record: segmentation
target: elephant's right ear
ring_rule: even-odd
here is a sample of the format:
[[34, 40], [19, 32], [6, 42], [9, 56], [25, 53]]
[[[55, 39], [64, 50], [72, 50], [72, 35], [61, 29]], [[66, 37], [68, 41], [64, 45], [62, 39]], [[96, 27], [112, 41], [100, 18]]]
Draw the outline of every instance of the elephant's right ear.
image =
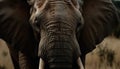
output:
[[27, 1], [29, 5], [33, 5], [35, 1], [36, 0], [27, 0]]

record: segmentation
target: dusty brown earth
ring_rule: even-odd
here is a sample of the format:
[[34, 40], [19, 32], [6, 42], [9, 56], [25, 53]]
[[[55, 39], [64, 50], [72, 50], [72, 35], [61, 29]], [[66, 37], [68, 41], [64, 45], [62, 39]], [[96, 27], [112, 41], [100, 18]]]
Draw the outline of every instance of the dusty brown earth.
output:
[[[101, 44], [97, 46], [97, 48], [93, 51], [91, 53], [87, 54], [86, 61], [86, 69], [120, 69], [120, 40], [115, 38], [116, 37], [107, 37]], [[12, 64], [8, 49], [5, 42], [1, 40], [0, 41], [0, 69], [14, 69]], [[98, 51], [100, 51], [99, 47], [104, 48], [110, 49], [111, 50], [115, 53], [114, 57], [116, 57], [114, 59], [113, 66], [111, 66], [111, 67], [106, 64], [106, 62], [102, 62], [100, 61], [100, 57], [97, 55], [99, 54]], [[107, 61], [105, 60], [104, 60], [102, 61]]]
[[[87, 54], [86, 61], [86, 69], [120, 69], [120, 39], [118, 39], [112, 36], [108, 36], [110, 37], [105, 38], [103, 42], [97, 46], [97, 48], [93, 51], [91, 53]], [[113, 66], [111, 66], [111, 67], [107, 65], [106, 60], [106, 59], [102, 60], [104, 61], [102, 62], [101, 63], [100, 56], [97, 56], [100, 54], [98, 52], [100, 51], [99, 47], [104, 48], [108, 50], [109, 50], [108, 54], [109, 53], [112, 53], [110, 51], [111, 51], [114, 52], [114, 57]]]

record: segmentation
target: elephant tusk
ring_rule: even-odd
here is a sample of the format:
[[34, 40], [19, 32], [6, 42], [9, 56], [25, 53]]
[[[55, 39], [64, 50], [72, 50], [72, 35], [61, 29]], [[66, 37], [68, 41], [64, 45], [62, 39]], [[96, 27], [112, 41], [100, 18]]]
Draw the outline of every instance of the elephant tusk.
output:
[[84, 67], [82, 63], [80, 56], [77, 61], [77, 63], [79, 67], [79, 69], [84, 69]]
[[44, 69], [45, 64], [43, 60], [40, 58], [39, 65], [39, 69]]

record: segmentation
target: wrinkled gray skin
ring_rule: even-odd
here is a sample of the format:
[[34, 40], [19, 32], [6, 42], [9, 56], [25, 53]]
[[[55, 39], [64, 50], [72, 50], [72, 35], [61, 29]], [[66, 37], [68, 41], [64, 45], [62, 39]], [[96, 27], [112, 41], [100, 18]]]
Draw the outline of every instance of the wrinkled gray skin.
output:
[[[28, 3], [32, 4], [33, 9], [31, 19], [31, 24], [30, 26], [29, 20], [30, 16], [29, 11], [30, 11], [30, 7], [25, 0], [3, 0], [1, 1], [0, 2], [0, 38], [1, 38], [7, 42], [10, 52], [15, 69], [38, 69], [39, 58], [38, 57], [38, 50], [39, 50], [39, 57], [43, 59], [48, 67], [57, 67], [57, 64], [55, 64], [54, 59], [58, 60], [58, 61], [63, 67], [65, 66], [61, 64], [63, 62], [59, 60], [65, 60], [65, 58], [61, 59], [62, 57], [63, 56], [58, 56], [61, 58], [58, 58], [54, 56], [48, 57], [45, 51], [46, 50], [48, 49], [43, 49], [40, 47], [46, 48], [48, 45], [49, 47], [48, 51], [54, 52], [54, 48], [53, 49], [49, 46], [55, 47], [56, 46], [59, 50], [55, 52], [60, 54], [61, 55], [65, 55], [63, 54], [65, 53], [67, 58], [70, 56], [70, 61], [66, 60], [65, 63], [71, 62], [75, 61], [78, 57], [75, 52], [74, 52], [75, 48], [79, 48], [80, 45], [80, 49], [76, 49], [76, 51], [81, 51], [81, 57], [83, 62], [84, 62], [85, 56], [88, 52], [90, 52], [95, 48], [96, 44], [100, 43], [103, 39], [111, 33], [112, 33], [113, 29], [117, 28], [119, 21], [118, 13], [115, 8], [111, 1], [112, 0], [84, 0], [83, 8], [82, 12], [84, 19], [84, 26], [82, 27], [83, 24], [81, 20], [81, 15], [79, 10], [78, 10], [80, 6], [75, 3], [78, 1], [74, 0], [72, 2], [68, 2], [66, 1], [71, 1], [73, 0], [39, 0], [42, 2], [37, 2], [38, 4], [36, 7], [36, 2], [30, 2]], [[73, 52], [75, 56], [76, 55], [75, 57], [71, 57], [71, 56]], [[44, 59], [45, 55], [46, 57], [51, 59]], [[49, 65], [45, 62], [53, 63]], [[69, 66], [68, 67], [72, 65], [71, 64], [64, 64]], [[49, 55], [53, 55], [52, 53], [48, 52]], [[67, 53], [67, 48], [69, 50], [68, 54], [66, 54]], [[44, 37], [48, 40], [43, 40], [44, 38]], [[51, 40], [51, 44], [47, 44], [50, 42]], [[52, 60], [52, 62], [50, 61], [46, 61], [48, 60]], [[60, 52], [65, 52], [64, 53], [60, 53], [58, 52]], [[72, 60], [71, 59], [71, 58], [76, 58]], [[47, 2], [49, 1], [54, 1], [52, 2]], [[43, 34], [47, 36], [45, 36], [43, 37]], [[39, 49], [38, 49], [38, 45], [39, 45]], [[78, 65], [76, 64], [72, 66]], [[79, 68], [75, 68], [73, 69], [77, 69]], [[44, 43], [45, 45], [41, 44]], [[54, 65], [56, 66], [51, 66]]]
[[76, 34], [83, 26], [83, 19], [81, 13], [79, 9], [80, 9], [79, 4], [77, 0], [35, 0], [33, 8], [33, 12], [31, 16], [31, 20], [33, 28], [35, 31], [40, 33], [40, 38], [39, 49], [38, 54], [40, 57], [45, 63], [45, 69], [59, 69], [57, 68], [64, 69], [77, 69], [77, 61], [80, 56], [80, 47], [77, 41]]

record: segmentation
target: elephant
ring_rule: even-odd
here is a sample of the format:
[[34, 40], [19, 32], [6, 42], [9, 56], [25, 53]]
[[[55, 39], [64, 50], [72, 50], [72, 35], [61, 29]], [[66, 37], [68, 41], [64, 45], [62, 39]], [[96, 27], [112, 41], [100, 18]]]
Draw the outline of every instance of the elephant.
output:
[[80, 4], [81, 0], [28, 0], [30, 1], [22, 0], [11, 0], [13, 1], [7, 0], [4, 0], [0, 1], [0, 38], [4, 40], [5, 40], [8, 45], [12, 59], [15, 69], [67, 69], [84, 69], [83, 65], [85, 65], [85, 55], [95, 49], [96, 45], [100, 43], [103, 39], [112, 33], [118, 26], [120, 22], [119, 19], [118, 12], [113, 4], [111, 0], [83, 0], [83, 5]]
[[[74, 56], [74, 60], [72, 55], [72, 54], [76, 55], [72, 50], [67, 51], [70, 47], [76, 50], [78, 54], [79, 50], [81, 52], [78, 55], [79, 56], [85, 66], [85, 58], [86, 54], [90, 52], [97, 47], [96, 46], [96, 45], [102, 42], [104, 38], [111, 34], [117, 28], [120, 23], [119, 18], [120, 20], [119, 13], [114, 5], [111, 0], [83, 0], [82, 10], [79, 9], [81, 9], [80, 0], [39, 0], [35, 0], [31, 3], [33, 6], [33, 11], [32, 11], [30, 20], [32, 27], [34, 31], [40, 34], [39, 36], [40, 38], [38, 54], [40, 58], [40, 64], [39, 69], [46, 69], [46, 67], [54, 69], [58, 69], [59, 68], [61, 69], [79, 69], [79, 67], [77, 68], [72, 64], [75, 64], [76, 62], [76, 56]], [[76, 46], [76, 49], [72, 47], [72, 42], [74, 47]], [[68, 63], [72, 62], [71, 63], [71, 64]], [[72, 14], [74, 15], [69, 15]], [[71, 38], [70, 36], [71, 33]], [[77, 45], [79, 46], [78, 48]], [[65, 50], [64, 48], [65, 45]], [[76, 25], [77, 23], [77, 27]]]

